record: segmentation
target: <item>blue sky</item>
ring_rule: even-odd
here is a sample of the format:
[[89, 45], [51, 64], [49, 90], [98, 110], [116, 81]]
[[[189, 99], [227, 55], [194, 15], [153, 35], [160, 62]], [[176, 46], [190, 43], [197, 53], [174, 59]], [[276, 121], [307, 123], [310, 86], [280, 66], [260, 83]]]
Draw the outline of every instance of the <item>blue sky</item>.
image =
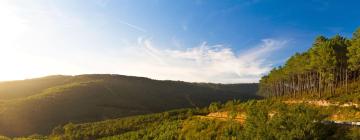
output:
[[164, 80], [180, 80], [194, 82], [236, 83], [251, 82], [256, 82], [273, 67], [283, 64], [293, 53], [307, 50], [316, 36], [323, 35], [330, 37], [339, 34], [350, 38], [352, 33], [360, 24], [360, 12], [357, 8], [360, 2], [356, 1], [314, 0], [305, 1], [271, 0], [183, 0], [179, 1], [171, 0], [39, 0], [29, 1], [25, 0], [2, 0], [0, 4], [0, 31], [0, 62], [3, 66], [0, 80], [10, 80], [23, 79], [55, 74], [72, 75], [94, 73], [109, 73], [149, 77]]

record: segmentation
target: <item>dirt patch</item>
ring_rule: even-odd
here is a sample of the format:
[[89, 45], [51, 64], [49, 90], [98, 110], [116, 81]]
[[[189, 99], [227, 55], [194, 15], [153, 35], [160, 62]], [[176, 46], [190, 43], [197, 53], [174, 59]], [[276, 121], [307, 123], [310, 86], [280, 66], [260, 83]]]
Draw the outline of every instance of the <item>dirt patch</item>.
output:
[[204, 116], [200, 116], [200, 118], [207, 119], [213, 119], [225, 121], [233, 119], [234, 120], [238, 122], [243, 123], [245, 122], [246, 117], [245, 113], [238, 113], [232, 118], [230, 114], [229, 116], [229, 112], [225, 111], [223, 112], [217, 112], [209, 113], [208, 115]]
[[331, 102], [324, 100], [310, 100], [306, 101], [300, 100], [286, 100], [288, 101], [284, 101], [284, 103], [289, 104], [297, 104], [302, 103], [309, 104], [317, 106], [331, 106], [348, 107], [353, 107], [358, 108], [360, 107], [359, 104], [353, 103], [352, 102], [341, 104], [338, 102]]

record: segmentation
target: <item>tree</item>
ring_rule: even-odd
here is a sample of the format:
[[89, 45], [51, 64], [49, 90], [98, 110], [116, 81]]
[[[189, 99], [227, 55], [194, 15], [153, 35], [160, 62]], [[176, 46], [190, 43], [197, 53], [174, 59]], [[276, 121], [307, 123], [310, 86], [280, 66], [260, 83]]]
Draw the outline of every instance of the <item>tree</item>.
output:
[[318, 74], [318, 87], [319, 97], [321, 97], [321, 92], [325, 89], [325, 85], [330, 86], [332, 85], [335, 78], [334, 77], [334, 73], [333, 73], [336, 67], [336, 61], [335, 52], [331, 45], [332, 44], [328, 41], [315, 45], [310, 51], [310, 56], [311, 66], [316, 69], [315, 70]]
[[358, 30], [354, 32], [353, 37], [351, 41], [351, 45], [348, 48], [348, 54], [347, 56], [349, 57], [348, 62], [349, 63], [348, 68], [352, 71], [356, 72], [357, 74], [354, 76], [359, 77], [360, 65], [360, 27]]
[[321, 122], [325, 117], [318, 112], [320, 111], [313, 109], [309, 108], [303, 105], [297, 105], [293, 107], [291, 106], [282, 105], [278, 109], [274, 116], [269, 121], [269, 132], [277, 139], [318, 139], [326, 137], [326, 132], [325, 127]]
[[315, 40], [312, 47], [308, 51], [301, 53], [297, 53], [288, 59], [284, 66], [280, 66], [271, 70], [268, 75], [263, 76], [260, 82], [260, 94], [269, 97], [276, 97], [283, 96], [298, 97], [308, 93], [312, 96], [317, 96], [321, 98], [325, 95], [328, 97], [337, 94], [337, 91], [341, 91], [338, 93], [343, 93], [342, 90], [335, 90], [340, 87], [346, 89], [346, 94], [348, 91], [348, 79], [355, 79], [360, 77], [360, 27], [354, 34], [352, 41], [346, 38], [336, 34], [333, 38], [327, 38], [323, 36], [318, 36]]
[[260, 104], [256, 103], [254, 104], [248, 108], [247, 113], [247, 115], [244, 127], [244, 131], [242, 135], [243, 138], [241, 139], [275, 139], [274, 136], [269, 133], [270, 128], [269, 127], [268, 122], [269, 124], [269, 111], [267, 107], [263, 105], [258, 105]]
[[214, 112], [218, 111], [218, 110], [221, 106], [220, 102], [214, 102], [209, 105], [209, 110], [210, 112]]

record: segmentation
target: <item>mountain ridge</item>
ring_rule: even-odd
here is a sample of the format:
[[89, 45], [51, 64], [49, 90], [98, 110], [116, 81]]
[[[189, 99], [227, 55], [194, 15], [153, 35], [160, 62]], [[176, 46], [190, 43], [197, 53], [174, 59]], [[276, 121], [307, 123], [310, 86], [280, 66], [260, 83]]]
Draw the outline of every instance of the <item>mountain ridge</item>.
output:
[[147, 78], [108, 74], [86, 74], [88, 75], [68, 76], [58, 75], [32, 79], [0, 83], [0, 134], [4, 134], [8, 136], [19, 136], [28, 135], [36, 133], [41, 134], [49, 134], [51, 130], [55, 126], [72, 122], [76, 123], [97, 121], [107, 119], [160, 112], [172, 109], [195, 107], [203, 107], [215, 101], [219, 101], [223, 102], [233, 99], [239, 99], [243, 100], [259, 98], [256, 94], [257, 88], [257, 84], [224, 84], [202, 83], [190, 83], [181, 81], [155, 80]]

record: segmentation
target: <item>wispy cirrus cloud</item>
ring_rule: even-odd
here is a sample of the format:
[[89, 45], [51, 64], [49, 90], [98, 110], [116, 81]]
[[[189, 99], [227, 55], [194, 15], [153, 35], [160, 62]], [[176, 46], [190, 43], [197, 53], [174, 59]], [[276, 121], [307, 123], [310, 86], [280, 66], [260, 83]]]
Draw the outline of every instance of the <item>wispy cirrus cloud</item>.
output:
[[[275, 51], [280, 49], [286, 45], [287, 41], [283, 40], [267, 39], [262, 40], [259, 44], [250, 49], [237, 54], [230, 48], [223, 45], [210, 45], [205, 42], [202, 43], [198, 46], [182, 50], [172, 49], [163, 49], [156, 47], [150, 39], [139, 38], [138, 43], [139, 47], [137, 51], [141, 51], [145, 52], [143, 57], [138, 57], [128, 58], [132, 62], [136, 62], [133, 64], [127, 64], [126, 68], [128, 73], [125, 71], [125, 74], [145, 76], [157, 79], [177, 80], [196, 82], [234, 83], [257, 82], [261, 76], [272, 68], [272, 62], [266, 59], [271, 56]], [[146, 61], [141, 59], [146, 58]]]
[[116, 21], [131, 28], [141, 32], [145, 33], [148, 31], [143, 28], [133, 24], [131, 24], [127, 22], [120, 20], [118, 20]]

